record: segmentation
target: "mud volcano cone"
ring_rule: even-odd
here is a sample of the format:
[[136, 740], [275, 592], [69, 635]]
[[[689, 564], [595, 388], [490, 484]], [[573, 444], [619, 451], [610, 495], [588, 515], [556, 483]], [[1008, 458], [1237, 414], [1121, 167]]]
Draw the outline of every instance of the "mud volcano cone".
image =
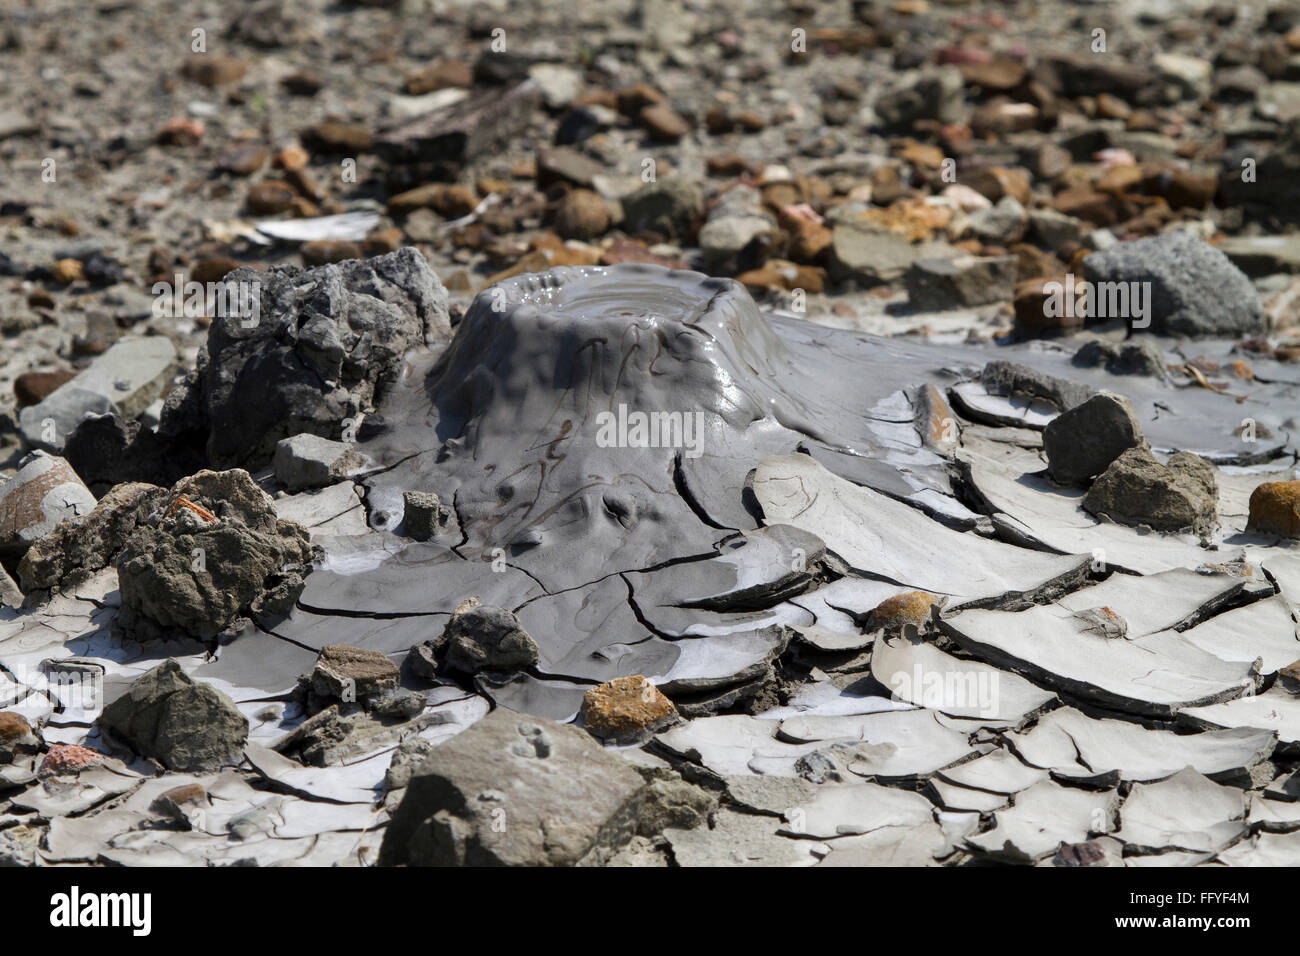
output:
[[611, 267], [562, 268], [508, 280], [478, 295], [447, 349], [427, 371], [417, 367], [384, 409], [385, 429], [364, 451], [391, 469], [369, 481], [372, 523], [401, 531], [403, 492], [432, 491], [453, 505], [465, 541], [452, 543], [466, 556], [497, 554], [554, 586], [709, 551], [722, 530], [756, 527], [758, 518], [744, 504], [744, 478], [763, 456], [796, 452], [804, 441], [867, 459], [881, 447], [871, 439], [859, 384], [820, 350], [803, 342], [786, 343], [739, 282], [630, 263]]

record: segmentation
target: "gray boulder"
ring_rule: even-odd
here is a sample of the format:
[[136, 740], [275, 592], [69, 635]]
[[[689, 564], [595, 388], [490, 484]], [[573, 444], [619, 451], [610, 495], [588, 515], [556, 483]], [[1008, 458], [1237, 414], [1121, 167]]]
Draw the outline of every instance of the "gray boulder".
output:
[[1217, 485], [1213, 465], [1190, 452], [1179, 452], [1171, 457], [1167, 465], [1160, 463], [1144, 445], [1132, 448], [1120, 455], [1096, 480], [1082, 501], [1082, 508], [1095, 515], [1128, 525], [1144, 525], [1158, 531], [1171, 532], [1191, 532], [1207, 538], [1218, 524], [1217, 507]]
[[270, 462], [280, 439], [305, 432], [335, 440], [374, 408], [378, 399], [397, 376], [405, 353], [414, 347], [448, 341], [450, 333], [446, 291], [417, 249], [407, 248], [369, 260], [351, 260], [308, 270], [282, 266], [262, 272], [245, 267], [227, 274], [222, 283], [258, 293], [256, 320], [235, 310], [214, 319], [188, 395], [164, 410], [161, 432], [186, 415], [197, 421], [210, 462], [217, 467], [260, 466]]
[[1052, 479], [1064, 484], [1081, 483], [1102, 472], [1126, 450], [1143, 444], [1142, 432], [1132, 404], [1125, 396], [1103, 392], [1053, 419], [1044, 430], [1043, 443]]
[[484, 671], [509, 672], [531, 667], [537, 662], [539, 654], [537, 643], [522, 627], [513, 612], [502, 608], [481, 605], [475, 600], [472, 604], [468, 602], [457, 609], [446, 626], [442, 639], [445, 643], [445, 661], [450, 668], [468, 673]]
[[105, 708], [98, 722], [118, 735], [142, 755], [154, 758], [172, 771], [211, 771], [240, 760], [248, 732], [248, 721], [225, 694], [206, 684], [197, 682], [184, 673], [176, 661], [168, 659], [136, 680], [124, 694]]
[[1265, 327], [1265, 313], [1253, 284], [1222, 252], [1186, 232], [1173, 232], [1117, 244], [1108, 250], [1092, 253], [1083, 260], [1088, 280], [1093, 283], [1095, 301], [1089, 301], [1090, 313], [1100, 316], [1111, 297], [1098, 284], [1137, 283], [1141, 286], [1129, 286], [1129, 315], [1121, 315], [1133, 329], [1142, 330], [1143, 317], [1135, 314], [1133, 291], [1139, 289], [1151, 332], [1197, 337], [1208, 336], [1233, 336], [1257, 333]]
[[387, 828], [380, 852], [380, 865], [560, 866], [602, 864], [637, 833], [646, 785], [633, 765], [606, 751], [585, 732], [573, 726], [499, 709], [435, 749], [428, 759], [412, 771], [404, 795]]
[[961, 256], [953, 259], [924, 259], [914, 262], [906, 275], [906, 285], [910, 303], [914, 309], [932, 311], [970, 307], [1011, 300], [1013, 296], [1016, 271], [1015, 258], [1010, 256], [998, 257]]
[[271, 500], [241, 469], [223, 472], [203, 471], [176, 484], [153, 513], [126, 539], [117, 560], [122, 605], [113, 627], [139, 640], [162, 639], [182, 634], [210, 640], [248, 615], [277, 616], [288, 612], [300, 592], [316, 552], [305, 527], [276, 517]]

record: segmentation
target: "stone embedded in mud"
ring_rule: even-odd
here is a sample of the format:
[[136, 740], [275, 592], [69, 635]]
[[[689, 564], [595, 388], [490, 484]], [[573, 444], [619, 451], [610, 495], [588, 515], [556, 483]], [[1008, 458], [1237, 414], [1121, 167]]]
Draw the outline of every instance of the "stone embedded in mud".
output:
[[1248, 531], [1276, 534], [1291, 538], [1300, 538], [1300, 481], [1263, 482], [1253, 490], [1249, 500], [1249, 516], [1247, 526]]
[[40, 749], [40, 740], [25, 717], [13, 711], [0, 711], [0, 764], [10, 763], [17, 756], [35, 753]]
[[1217, 526], [1217, 483], [1213, 466], [1203, 458], [1187, 452], [1179, 452], [1171, 457], [1167, 465], [1158, 461], [1145, 446], [1138, 446], [1125, 451], [1099, 476], [1081, 502], [1083, 508], [1090, 513], [1122, 524], [1143, 525], [1162, 532], [1191, 532], [1203, 537], [1209, 536]]
[[44, 777], [78, 773], [88, 768], [101, 765], [105, 759], [103, 754], [80, 745], [62, 744], [52, 744], [37, 769], [38, 777]]
[[206, 790], [199, 783], [190, 783], [171, 788], [158, 796], [149, 804], [149, 810], [186, 829], [192, 828], [197, 815], [211, 802]]
[[987, 363], [978, 378], [990, 394], [1007, 396], [1020, 395], [1041, 399], [1050, 402], [1064, 412], [1084, 403], [1096, 394], [1095, 390], [1085, 385], [1049, 375], [1024, 365], [1000, 360]]
[[428, 759], [412, 771], [406, 791], [385, 832], [379, 859], [380, 865], [557, 866], [603, 863], [634, 836], [639, 827], [645, 788], [641, 774], [623, 758], [611, 754], [579, 728], [498, 708], [468, 729], [436, 747]]
[[154, 508], [164, 493], [163, 489], [144, 483], [123, 483], [115, 487], [101, 498], [90, 513], [63, 521], [48, 535], [38, 541], [27, 551], [17, 568], [23, 589], [30, 595], [77, 584], [111, 564], [128, 537]]
[[211, 771], [240, 760], [248, 731], [248, 722], [228, 697], [210, 685], [194, 681], [175, 660], [167, 660], [137, 679], [124, 694], [105, 708], [98, 722], [115, 733], [143, 755], [155, 759], [172, 771]]
[[251, 292], [258, 308], [232, 308], [214, 318], [193, 382], [180, 386], [194, 392], [164, 411], [160, 432], [186, 424], [191, 437], [204, 447], [211, 464], [221, 467], [268, 464], [280, 439], [305, 432], [335, 439], [357, 428], [398, 374], [403, 356], [413, 347], [444, 342], [450, 333], [446, 292], [419, 251], [409, 247], [375, 259], [349, 261], [308, 270], [280, 266], [263, 272], [245, 267], [230, 273], [221, 281], [224, 289]]
[[333, 644], [322, 647], [310, 679], [313, 692], [324, 698], [333, 698], [348, 702], [363, 702], [396, 689], [400, 669], [382, 652], [340, 644]]
[[584, 695], [581, 716], [583, 726], [595, 736], [604, 740], [621, 744], [634, 743], [666, 728], [679, 719], [676, 706], [644, 677], [638, 675], [613, 679], [590, 690]]
[[[1105, 251], [1092, 253], [1084, 261], [1087, 277], [1098, 293], [1098, 302], [1089, 303], [1093, 315], [1100, 315], [1102, 291], [1097, 284], [1110, 283], [1129, 291], [1129, 314], [1117, 316], [1135, 328], [1145, 328], [1140, 321], [1149, 321], [1151, 332], [1192, 336], [1251, 334], [1263, 330], [1265, 319], [1259, 296], [1248, 278], [1220, 251], [1188, 233], [1180, 231], [1121, 243]], [[1143, 314], [1133, 307], [1140, 293]]]
[[1104, 340], [1095, 340], [1082, 345], [1072, 358], [1072, 364], [1081, 367], [1091, 367], [1104, 366], [1108, 372], [1118, 375], [1132, 374], [1167, 379], [1168, 374], [1165, 362], [1159, 346], [1147, 339], [1122, 343], [1114, 343]]
[[718, 799], [707, 791], [684, 780], [677, 772], [658, 768], [645, 768], [640, 771], [647, 782], [640, 812], [637, 831], [641, 837], [655, 838], [668, 828], [691, 829], [705, 824], [718, 805]]
[[442, 505], [438, 496], [433, 492], [408, 491], [403, 494], [403, 528], [406, 534], [416, 540], [428, 540], [446, 529], [450, 522], [450, 510]]
[[445, 646], [445, 660], [448, 668], [472, 674], [482, 671], [507, 672], [525, 669], [537, 663], [539, 652], [536, 642], [522, 627], [514, 613], [502, 608], [482, 605], [474, 598], [459, 606], [445, 628], [441, 639]]
[[36, 452], [20, 461], [18, 471], [0, 486], [0, 557], [19, 559], [33, 543], [52, 531], [62, 520], [90, 513], [95, 506], [95, 499], [66, 461], [42, 452]]
[[1063, 413], [1048, 424], [1042, 437], [1051, 477], [1062, 484], [1080, 483], [1102, 472], [1127, 449], [1141, 445], [1144, 441], [1133, 405], [1125, 396], [1104, 392]]
[[867, 628], [874, 629], [900, 630], [909, 626], [919, 629], [923, 628], [929, 620], [932, 607], [936, 600], [935, 596], [926, 592], [913, 590], [895, 595], [886, 599], [872, 609], [867, 618]]
[[[296, 523], [277, 519], [271, 500], [243, 470], [204, 471], [177, 483], [125, 542], [117, 560], [122, 605], [113, 627], [140, 640], [164, 638], [180, 634], [211, 640], [246, 615], [279, 615], [287, 612], [296, 600], [315, 554], [308, 531]], [[211, 519], [184, 504], [185, 500], [209, 512]]]
[[276, 446], [273, 463], [277, 480], [291, 492], [331, 485], [354, 474], [364, 466], [365, 460], [352, 443], [332, 441], [311, 433], [303, 433], [281, 440]]

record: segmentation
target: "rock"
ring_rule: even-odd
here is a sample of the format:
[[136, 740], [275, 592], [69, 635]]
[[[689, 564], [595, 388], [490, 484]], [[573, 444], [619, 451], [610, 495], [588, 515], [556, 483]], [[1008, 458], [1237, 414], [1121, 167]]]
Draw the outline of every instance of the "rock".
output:
[[1095, 390], [1085, 385], [1052, 376], [1023, 365], [1006, 361], [994, 361], [986, 364], [979, 377], [980, 383], [992, 394], [1006, 396], [1026, 396], [1045, 400], [1062, 411], [1067, 411], [1084, 403], [1096, 394]]
[[537, 150], [536, 159], [536, 183], [539, 190], [545, 190], [558, 183], [566, 183], [584, 189], [592, 189], [597, 177], [605, 173], [605, 167], [578, 150], [565, 146]]
[[103, 496], [88, 514], [63, 520], [48, 535], [34, 543], [18, 565], [18, 574], [24, 590], [30, 594], [49, 591], [78, 584], [112, 563], [128, 537], [157, 505], [164, 490], [146, 483], [124, 483], [116, 486]]
[[1217, 248], [1228, 257], [1235, 266], [1253, 279], [1280, 273], [1300, 273], [1300, 237], [1292, 235], [1277, 236], [1229, 237], [1218, 244]]
[[660, 769], [648, 769], [641, 772], [647, 781], [637, 828], [638, 834], [643, 837], [654, 838], [670, 828], [686, 830], [705, 825], [719, 804], [717, 798], [710, 793], [682, 779], [677, 772]]
[[103, 754], [80, 745], [52, 744], [37, 768], [37, 777], [46, 778], [52, 776], [70, 775], [77, 774], [84, 770], [103, 765], [105, 758]]
[[50, 268], [50, 273], [54, 280], [63, 286], [83, 279], [83, 266], [80, 260], [69, 258], [57, 259]]
[[838, 281], [852, 281], [865, 286], [893, 282], [902, 278], [910, 266], [918, 260], [930, 258], [943, 258], [945, 252], [956, 253], [944, 243], [912, 243], [905, 236], [890, 228], [856, 223], [840, 223], [833, 226], [830, 256], [830, 274]]
[[1300, 481], [1263, 482], [1255, 488], [1250, 497], [1247, 530], [1268, 534], [1276, 534], [1291, 538], [1300, 537]]
[[[1142, 283], [1146, 315], [1153, 332], [1196, 337], [1210, 335], [1234, 336], [1259, 332], [1264, 326], [1264, 310], [1251, 281], [1218, 250], [1190, 234], [1180, 231], [1118, 244], [1107, 251], [1093, 253], [1084, 260], [1088, 280], [1093, 283]], [[1131, 307], [1126, 317], [1133, 328], [1143, 328], [1137, 310]], [[1099, 304], [1090, 303], [1090, 309], [1095, 315]], [[1098, 287], [1098, 299], [1102, 299], [1104, 290]], [[1130, 291], [1130, 303], [1136, 300]]]
[[426, 114], [382, 128], [375, 139], [375, 147], [381, 158], [392, 164], [448, 170], [453, 170], [482, 155], [501, 150], [524, 133], [541, 99], [541, 90], [533, 81], [524, 81], [503, 95], [499, 90], [491, 90], [436, 109]]
[[876, 98], [874, 108], [881, 121], [888, 127], [906, 127], [918, 120], [936, 120], [943, 124], [959, 121], [963, 102], [963, 77], [958, 69], [948, 66], [928, 70], [911, 76], [900, 85], [885, 91]]
[[39, 752], [41, 743], [39, 738], [25, 717], [15, 711], [0, 711], [0, 765], [11, 763], [16, 757], [33, 754]]
[[913, 262], [905, 277], [909, 299], [913, 309], [932, 311], [971, 307], [1013, 299], [1016, 261], [1012, 256], [996, 257], [963, 256], [953, 259], [924, 259]]
[[404, 739], [394, 752], [384, 780], [385, 789], [390, 792], [406, 787], [415, 771], [434, 751], [434, 745], [427, 739], [413, 735]]
[[557, 112], [566, 108], [577, 98], [582, 86], [582, 73], [569, 67], [556, 64], [541, 63], [528, 68], [528, 75], [539, 87], [542, 100], [548, 109]]
[[1152, 65], [1161, 81], [1173, 88], [1173, 97], [1166, 96], [1166, 100], [1183, 98], [1198, 100], [1203, 100], [1209, 97], [1213, 88], [1213, 67], [1209, 61], [1176, 53], [1162, 53], [1155, 56], [1152, 61]]
[[314, 154], [335, 155], [353, 157], [371, 150], [373, 143], [373, 138], [369, 129], [364, 126], [332, 120], [325, 120], [300, 132], [300, 139], [305, 147]]
[[664, 179], [648, 183], [623, 200], [624, 229], [630, 233], [648, 231], [670, 238], [682, 239], [691, 232], [703, 212], [703, 202], [698, 186], [686, 177], [665, 177]]
[[641, 742], [680, 720], [675, 705], [642, 675], [614, 679], [589, 690], [584, 695], [581, 716], [583, 726], [595, 736], [605, 741], [623, 745]]
[[1028, 223], [1028, 216], [1023, 206], [1011, 196], [1005, 196], [997, 201], [993, 206], [973, 212], [969, 218], [971, 233], [987, 244], [1007, 245], [1018, 241], [1024, 236]]
[[403, 496], [403, 528], [406, 534], [416, 540], [427, 540], [446, 530], [451, 522], [451, 511], [442, 505], [438, 496], [432, 492], [406, 491]]
[[640, 119], [651, 139], [658, 142], [675, 143], [690, 133], [690, 125], [679, 114], [666, 104], [660, 103], [646, 106], [641, 110]]
[[23, 593], [4, 568], [0, 565], [0, 607], [18, 608], [23, 605], [25, 598]]
[[258, 171], [268, 159], [268, 150], [259, 143], [235, 144], [223, 152], [218, 158], [216, 168], [220, 171], [239, 176], [248, 176]]
[[45, 399], [59, 387], [75, 378], [77, 373], [69, 368], [60, 370], [24, 372], [14, 379], [13, 388], [18, 409], [37, 404]]
[[509, 610], [479, 604], [475, 598], [457, 608], [445, 628], [441, 639], [444, 645], [446, 665], [452, 669], [472, 674], [480, 671], [509, 672], [529, 668], [537, 663], [539, 651], [534, 639], [522, 628], [517, 617]]
[[185, 829], [201, 828], [201, 813], [212, 803], [204, 787], [196, 782], [171, 788], [158, 796], [150, 803], [149, 810], [170, 821], [180, 825]]
[[215, 771], [225, 765], [239, 762], [248, 733], [248, 722], [226, 695], [207, 684], [195, 681], [173, 660], [167, 660], [133, 682], [125, 694], [106, 706], [98, 722], [121, 737], [139, 753], [157, 760], [171, 771]]
[[302, 433], [277, 442], [273, 463], [276, 479], [291, 492], [309, 488], [325, 487], [352, 476], [363, 469], [368, 464], [352, 443], [332, 441], [310, 433]]
[[256, 215], [275, 215], [286, 211], [291, 207], [297, 194], [287, 183], [277, 180], [265, 180], [256, 184], [249, 189], [245, 201], [248, 211]]
[[463, 185], [435, 183], [418, 187], [391, 197], [387, 204], [387, 212], [394, 216], [403, 216], [421, 208], [431, 208], [445, 218], [458, 218], [467, 215], [475, 209], [479, 201], [473, 190]]
[[469, 89], [473, 84], [473, 72], [470, 64], [457, 60], [441, 60], [431, 65], [407, 74], [404, 89], [407, 94], [417, 96], [443, 89], [452, 88]]
[[1080, 220], [1052, 209], [1036, 209], [1029, 212], [1030, 235], [1054, 252], [1061, 249], [1067, 245], [1081, 243], [1085, 233], [1085, 226]]
[[[171, 380], [177, 359], [176, 347], [164, 336], [132, 337], [121, 338], [74, 378], [61, 386], [39, 403], [23, 409], [19, 416], [20, 427], [30, 443], [49, 451], [61, 451], [68, 436], [87, 415], [112, 412], [126, 419], [135, 418], [161, 397], [163, 390]], [[51, 420], [54, 424], [51, 437], [48, 425]]]
[[304, 264], [308, 268], [363, 258], [362, 247], [358, 243], [342, 240], [314, 240], [302, 244], [298, 249]]
[[94, 497], [64, 460], [41, 452], [35, 452], [22, 460], [16, 473], [0, 486], [0, 557], [18, 560], [32, 544], [51, 532], [64, 519], [88, 514], [96, 506]]
[[[122, 605], [113, 627], [140, 640], [165, 638], [177, 633], [210, 640], [247, 615], [283, 615], [293, 606], [315, 554], [308, 531], [296, 523], [277, 519], [271, 500], [242, 469], [221, 472], [203, 471], [174, 485], [159, 507], [126, 539], [117, 560]], [[184, 503], [203, 509], [211, 518]]]
[[1080, 484], [1101, 473], [1126, 450], [1143, 445], [1144, 441], [1133, 405], [1126, 397], [1108, 392], [1102, 392], [1058, 416], [1049, 423], [1043, 433], [1043, 443], [1051, 475], [1057, 482], [1064, 484]]
[[1104, 366], [1110, 374], [1123, 375], [1132, 374], [1167, 379], [1168, 374], [1163, 355], [1158, 345], [1146, 339], [1121, 343], [1114, 343], [1104, 340], [1095, 340], [1082, 345], [1072, 358], [1072, 364], [1081, 367], [1093, 367]]
[[249, 67], [245, 61], [230, 57], [204, 53], [194, 55], [182, 66], [181, 73], [185, 78], [201, 85], [211, 88], [233, 84], [243, 78]]
[[446, 292], [417, 249], [405, 248], [393, 254], [363, 261], [350, 261], [309, 270], [278, 266], [263, 272], [241, 267], [224, 280], [257, 296], [254, 320], [235, 314], [218, 315], [212, 323], [193, 383], [176, 388], [164, 409], [159, 430], [204, 446], [208, 460], [219, 466], [245, 465], [258, 468], [270, 462], [280, 439], [305, 432], [336, 440], [350, 422], [354, 428], [397, 375], [405, 352], [418, 344], [443, 342], [450, 334]]
[[563, 238], [570, 239], [591, 240], [603, 235], [611, 225], [611, 215], [607, 204], [597, 193], [584, 189], [573, 189], [561, 200], [556, 210], [554, 222], [555, 231]]
[[1131, 448], [1122, 454], [1098, 477], [1081, 502], [1083, 508], [1092, 514], [1125, 524], [1147, 526], [1157, 531], [1170, 532], [1191, 532], [1207, 538], [1217, 525], [1217, 485], [1213, 465], [1201, 458], [1185, 451], [1171, 456], [1167, 465], [1159, 463], [1145, 446]]
[[969, 186], [995, 204], [1007, 198], [1013, 199], [1023, 207], [1031, 202], [1031, 179], [1027, 170], [1018, 168], [998, 166], [987, 166], [978, 170], [971, 176]]
[[1079, 283], [1072, 303], [1068, 298], [1068, 276], [1033, 277], [1017, 282], [1014, 289], [1013, 307], [1016, 333], [1024, 338], [1073, 332], [1083, 327], [1087, 314], [1086, 287]]
[[397, 665], [381, 652], [339, 644], [333, 644], [322, 647], [310, 678], [311, 688], [319, 697], [341, 700], [346, 703], [365, 702], [396, 690], [399, 673]]
[[923, 631], [930, 619], [931, 611], [937, 600], [935, 595], [915, 590], [897, 594], [886, 599], [872, 609], [867, 617], [866, 625], [869, 630], [901, 631], [909, 627]]
[[624, 759], [608, 753], [583, 730], [499, 709], [436, 748], [427, 761], [412, 772], [406, 791], [385, 832], [379, 859], [380, 865], [481, 866], [560, 866], [603, 863], [632, 838], [639, 826], [644, 793], [643, 777]]

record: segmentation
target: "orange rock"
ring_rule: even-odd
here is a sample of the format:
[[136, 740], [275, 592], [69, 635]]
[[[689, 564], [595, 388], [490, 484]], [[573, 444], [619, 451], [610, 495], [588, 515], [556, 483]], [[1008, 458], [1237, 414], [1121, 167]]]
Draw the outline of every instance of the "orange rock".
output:
[[81, 279], [83, 275], [83, 263], [76, 259], [66, 258], [55, 261], [51, 268], [51, 272], [56, 282], [66, 285]]
[[273, 156], [272, 165], [276, 168], [286, 170], [297, 170], [305, 167], [309, 160], [309, 155], [305, 149], [297, 145], [289, 145], [277, 151]]
[[315, 240], [303, 244], [299, 250], [305, 266], [312, 267], [353, 259], [360, 259], [363, 254], [360, 246], [355, 242], [340, 240]]
[[976, 171], [966, 183], [994, 203], [1006, 196], [1010, 196], [1026, 207], [1030, 206], [1031, 196], [1031, 179], [1028, 170], [1016, 167], [992, 166]]
[[53, 775], [77, 773], [85, 769], [101, 764], [104, 758], [102, 754], [79, 745], [53, 744], [37, 769], [38, 776], [43, 777]]
[[680, 718], [673, 703], [642, 675], [614, 679], [587, 691], [584, 697], [581, 716], [584, 727], [596, 737], [617, 742], [635, 742], [663, 729]]
[[824, 290], [826, 275], [825, 270], [819, 267], [798, 265], [792, 262], [776, 259], [771, 259], [759, 268], [742, 273], [735, 278], [751, 290], [778, 289], [788, 291], [799, 289], [809, 293], [819, 293]]
[[1276, 534], [1294, 538], [1300, 537], [1300, 481], [1263, 482], [1252, 492], [1249, 503], [1248, 531]]
[[893, 596], [883, 601], [870, 612], [868, 624], [869, 629], [901, 629], [909, 624], [921, 629], [929, 619], [930, 610], [936, 600], [935, 596], [921, 591], [908, 591]]
[[266, 180], [251, 187], [246, 198], [246, 205], [249, 211], [258, 215], [273, 215], [288, 210], [297, 194], [287, 183], [276, 180]]

